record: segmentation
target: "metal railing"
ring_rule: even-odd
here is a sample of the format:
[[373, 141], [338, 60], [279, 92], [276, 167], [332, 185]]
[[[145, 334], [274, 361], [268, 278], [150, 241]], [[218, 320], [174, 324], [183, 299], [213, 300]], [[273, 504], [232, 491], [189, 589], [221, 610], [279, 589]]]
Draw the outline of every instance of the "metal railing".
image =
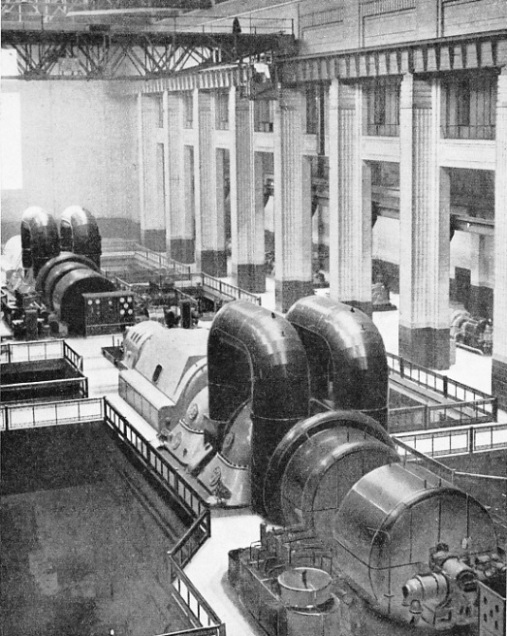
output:
[[485, 140], [494, 140], [496, 136], [496, 126], [493, 124], [471, 125], [455, 125], [443, 124], [441, 127], [441, 134], [444, 139], [462, 139]]
[[408, 463], [420, 465], [442, 478], [474, 496], [486, 506], [495, 526], [498, 538], [504, 541], [507, 539], [507, 511], [505, 507], [504, 498], [507, 494], [507, 477], [463, 472], [445, 465], [440, 461], [414, 448], [406, 442], [406, 438], [402, 439], [398, 436], [392, 438], [404, 465]]
[[182, 602], [182, 608], [190, 622], [196, 626], [190, 629], [173, 632], [162, 636], [182, 636], [187, 634], [191, 634], [195, 636], [225, 636], [226, 633], [225, 626], [204, 598], [194, 586], [190, 580], [169, 553], [168, 557], [169, 561], [170, 576], [173, 587]]
[[64, 348], [65, 341], [60, 339], [54, 340], [15, 342], [2, 343], [0, 346], [0, 360], [2, 363], [31, 362], [68, 357], [73, 365], [80, 364], [79, 370], [82, 370], [82, 357], [80, 363], [77, 362], [80, 356], [67, 345], [67, 349]]
[[261, 305], [261, 298], [252, 293], [242, 289], [230, 283], [221, 280], [205, 273], [200, 274], [193, 274], [192, 279], [199, 276], [204, 291], [208, 290], [217, 293], [221, 296], [227, 297], [233, 300], [243, 299], [256, 304]]
[[88, 377], [80, 376], [82, 377], [66, 378], [42, 381], [11, 384], [2, 386], [2, 399], [10, 402], [33, 401], [39, 401], [46, 396], [55, 399], [55, 395], [59, 395], [68, 398], [69, 394], [74, 395], [77, 393], [77, 399], [88, 397]]
[[441, 394], [446, 397], [462, 402], [474, 402], [484, 400], [490, 400], [492, 396], [472, 387], [466, 385], [445, 376], [406, 360], [394, 354], [386, 352], [390, 372], [426, 388]]
[[83, 372], [83, 358], [62, 339], [38, 341], [34, 341], [1, 343], [0, 347], [0, 362], [5, 363], [31, 362], [62, 358], [68, 361], [73, 368], [80, 372]]
[[136, 429], [108, 400], [104, 397], [104, 419], [107, 425], [114, 430], [125, 444], [136, 451], [138, 456], [149, 470], [164, 484], [185, 510], [193, 516], [200, 516], [208, 507], [201, 496], [181, 475], [176, 468], [171, 465]]
[[171, 632], [169, 636], [181, 636], [185, 634], [193, 634], [197, 636], [225, 636], [225, 626], [181, 569], [188, 563], [202, 545], [211, 535], [211, 518], [209, 508], [198, 492], [189, 484], [180, 475], [157, 450], [153, 448], [141, 434], [104, 397], [104, 420], [127, 446], [131, 448], [146, 467], [158, 478], [177, 501], [195, 520], [167, 555], [171, 584], [180, 598], [180, 606], [191, 623], [195, 625], [194, 628]]
[[[180, 263], [169, 258], [165, 254], [154, 251], [135, 243], [132, 247], [134, 258], [140, 260], [146, 264], [150, 264], [160, 270], [166, 270], [166, 274], [176, 274], [187, 280], [190, 280], [192, 285], [199, 284], [203, 289], [203, 291], [210, 291], [231, 300], [244, 299], [259, 305], [261, 304], [261, 299], [254, 294], [222, 280], [205, 273], [192, 273], [192, 269], [190, 265]], [[121, 279], [118, 275], [111, 273], [110, 277], [114, 278], [119, 285], [126, 289], [132, 289], [132, 284]]]
[[77, 391], [78, 398], [86, 398], [88, 394], [88, 379], [82, 375], [83, 367], [83, 358], [63, 340], [49, 340], [45, 341], [36, 341], [7, 343], [1, 344], [0, 357], [2, 364], [12, 364], [28, 362], [39, 362], [47, 360], [59, 360], [64, 359], [80, 376], [54, 379], [43, 381], [26, 382], [4, 385], [2, 391], [4, 400], [11, 402], [25, 400], [39, 400], [45, 394], [53, 398], [60, 392], [62, 396], [68, 395], [68, 391]]
[[3, 406], [0, 410], [1, 419], [0, 428], [5, 431], [52, 426], [65, 425], [77, 423], [104, 421], [104, 398], [88, 398], [74, 400], [7, 406]]
[[398, 433], [395, 437], [396, 442], [402, 442], [415, 451], [433, 457], [448, 455], [479, 452], [490, 450], [507, 448], [507, 423], [496, 423], [494, 424], [481, 424], [470, 426], [452, 427], [443, 429], [417, 433]]
[[184, 264], [169, 258], [165, 254], [153, 251], [141, 245], [137, 244], [134, 247], [134, 256], [135, 258], [144, 260], [145, 262], [155, 266], [160, 269], [166, 269], [168, 274], [170, 273], [177, 274], [190, 280], [191, 269], [190, 265]]
[[451, 423], [457, 426], [474, 423], [496, 421], [497, 417], [497, 398], [492, 398], [470, 402], [458, 402], [452, 403], [395, 408], [389, 411], [389, 429], [390, 433], [404, 432], [412, 430], [425, 430], [450, 426]]
[[169, 553], [172, 559], [176, 562], [179, 567], [184, 568], [204, 543], [211, 535], [211, 515], [208, 507], [194, 521], [184, 534], [177, 542]]
[[91, 399], [63, 402], [43, 403], [2, 407], [0, 411], [0, 429], [6, 431], [38, 427], [90, 422], [103, 422], [130, 448], [147, 468], [158, 478], [168, 491], [191, 516], [194, 521], [168, 554], [169, 579], [175, 591], [180, 597], [180, 606], [194, 628], [171, 632], [170, 636], [189, 634], [197, 636], [225, 636], [225, 626], [181, 569], [188, 563], [202, 545], [211, 535], [211, 517], [209, 507], [197, 491], [187, 483], [156, 449], [152, 448], [148, 442], [106, 398], [91, 398]]

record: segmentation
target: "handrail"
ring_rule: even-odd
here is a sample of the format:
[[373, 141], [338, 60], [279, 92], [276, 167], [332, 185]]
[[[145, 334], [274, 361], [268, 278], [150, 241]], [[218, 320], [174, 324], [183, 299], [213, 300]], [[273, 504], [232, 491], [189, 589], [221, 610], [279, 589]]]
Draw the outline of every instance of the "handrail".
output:
[[43, 402], [2, 406], [0, 410], [1, 417], [0, 429], [5, 431], [30, 428], [34, 428], [84, 422], [103, 421], [104, 417], [104, 407], [103, 398], [85, 398], [81, 399], [49, 402]]
[[[460, 471], [445, 465], [433, 457], [430, 456], [413, 448], [404, 442], [398, 437], [393, 437], [394, 442], [405, 466], [411, 461], [420, 464], [443, 479], [445, 479], [464, 491], [474, 493], [471, 489], [471, 485], [477, 486], [478, 481], [483, 480], [487, 483], [499, 483], [504, 485], [505, 494], [507, 494], [507, 478], [500, 476], [471, 473]], [[498, 511], [498, 498], [495, 502], [495, 497], [498, 497], [498, 491], [494, 489], [488, 488], [487, 490], [481, 489], [481, 499], [486, 505], [488, 497], [485, 493], [491, 493], [489, 504], [489, 513], [499, 533], [505, 535], [507, 532], [507, 514]]]
[[223, 296], [228, 296], [230, 299], [235, 300], [243, 299], [258, 305], [261, 305], [261, 298], [252, 293], [242, 289], [232, 284], [205, 273], [195, 274], [193, 275], [201, 278], [201, 283], [204, 289], [209, 288]]
[[[62, 389], [67, 386], [77, 387], [80, 398], [84, 398], [88, 397], [88, 377], [81, 376], [73, 378], [62, 378], [58, 379], [34, 382], [29, 382], [5, 385], [3, 386], [2, 391], [4, 395], [3, 399], [6, 400], [5, 395], [9, 396], [9, 401], [15, 401], [11, 396], [24, 391], [31, 390], [32, 397], [34, 395], [34, 391], [37, 390], [37, 394], [33, 397], [25, 399], [24, 401], [40, 401], [40, 394], [45, 388], [50, 389], [53, 394], [58, 389]], [[22, 400], [17, 400], [18, 404]]]
[[209, 507], [196, 518], [192, 524], [174, 545], [169, 554], [180, 567], [185, 567], [200, 547], [211, 535], [211, 517]]
[[30, 362], [63, 358], [69, 362], [71, 366], [81, 373], [83, 370], [83, 358], [62, 339], [50, 339], [44, 340], [2, 343], [0, 347], [0, 354], [2, 358], [6, 355], [7, 359], [1, 361], [5, 363], [24, 362]]
[[134, 255], [143, 257], [147, 261], [156, 265], [160, 268], [166, 268], [171, 269], [175, 272], [190, 278], [191, 273], [191, 269], [190, 265], [184, 264], [168, 257], [164, 254], [151, 250], [139, 244], [135, 244], [133, 248]]
[[156, 475], [187, 512], [193, 516], [200, 515], [207, 508], [207, 504], [195, 488], [183, 478], [176, 468], [171, 465], [148, 441], [108, 400], [104, 397], [104, 420], [109, 427], [117, 432], [119, 437], [126, 445], [135, 450], [139, 457], [152, 474]]
[[168, 553], [168, 561], [171, 584], [183, 602], [183, 608], [190, 622], [199, 625], [194, 628], [172, 632], [170, 636], [193, 634], [197, 636], [225, 636], [225, 626], [185, 574], [179, 565], [185, 566], [203, 544], [211, 535], [211, 517], [209, 507], [197, 491], [179, 475], [178, 471], [154, 448], [105, 397], [63, 402], [41, 403], [26, 405], [7, 406], [0, 409], [0, 429], [6, 431], [24, 428], [83, 422], [101, 421], [117, 434], [120, 439], [130, 448], [151, 472], [157, 476], [171, 494], [195, 520]]
[[393, 441], [397, 449], [398, 454], [402, 457], [403, 463], [406, 464], [407, 459], [412, 459], [426, 467], [432, 472], [454, 484], [454, 478], [455, 470], [447, 466], [430, 456], [424, 453], [419, 451], [396, 436], [392, 436]]
[[81, 356], [73, 349], [68, 345], [66, 341], [63, 341], [63, 349], [64, 357], [75, 369], [81, 373], [83, 372], [83, 356]]
[[178, 565], [169, 551], [168, 556], [168, 561], [170, 572], [170, 579], [175, 590], [183, 602], [187, 617], [191, 622], [200, 624], [202, 626], [193, 629], [173, 632], [165, 636], [181, 636], [185, 634], [195, 634], [201, 636], [226, 636], [225, 626], [211, 607]]
[[[391, 372], [415, 383], [430, 389], [445, 396], [460, 400], [467, 401], [481, 399], [485, 400], [493, 397], [479, 390], [461, 383], [448, 377], [404, 359], [397, 355], [387, 352], [388, 365]], [[460, 397], [460, 391], [464, 394]], [[471, 397], [467, 398], [468, 393]]]
[[[207, 288], [233, 300], [244, 299], [259, 305], [261, 305], [261, 301], [260, 297], [236, 286], [204, 272], [198, 273], [192, 273], [190, 265], [184, 264], [169, 258], [164, 254], [149, 249], [139, 244], [133, 244], [132, 249], [135, 257], [139, 257], [159, 268], [159, 269], [166, 268], [186, 277], [193, 282], [196, 278], [204, 290]], [[110, 276], [123, 286], [131, 289], [133, 284], [128, 283], [122, 280], [115, 273]]]
[[[205, 541], [211, 536], [211, 522], [209, 506], [193, 487], [183, 479], [176, 469], [155, 449], [148, 442], [107, 399], [104, 397], [104, 420], [135, 453], [152, 474], [156, 475], [172, 495], [194, 519], [193, 523], [168, 553], [168, 560], [171, 583], [183, 602], [183, 608], [191, 622], [198, 622], [202, 626], [189, 630], [171, 632], [170, 636], [193, 634], [197, 636], [225, 636], [225, 626], [183, 572], [179, 565], [186, 565]], [[197, 607], [197, 613], [193, 610]], [[207, 624], [203, 625], [203, 619]]]
[[436, 429], [419, 433], [398, 433], [393, 437], [397, 442], [402, 441], [410, 447], [431, 457], [458, 454], [480, 452], [490, 450], [507, 448], [507, 423], [496, 423], [492, 424], [481, 424], [457, 427], [450, 427], [443, 429]]
[[0, 350], [2, 358], [7, 355], [7, 360], [2, 362], [12, 363], [15, 362], [28, 362], [43, 360], [64, 358], [63, 347], [64, 340], [60, 339], [55, 340], [44, 340], [2, 343]]
[[487, 421], [497, 421], [498, 408], [497, 403], [497, 398], [491, 397], [483, 400], [456, 402], [447, 402], [443, 404], [410, 406], [394, 408], [389, 410], [389, 428], [391, 433], [395, 432], [446, 427], [451, 425], [456, 426]]

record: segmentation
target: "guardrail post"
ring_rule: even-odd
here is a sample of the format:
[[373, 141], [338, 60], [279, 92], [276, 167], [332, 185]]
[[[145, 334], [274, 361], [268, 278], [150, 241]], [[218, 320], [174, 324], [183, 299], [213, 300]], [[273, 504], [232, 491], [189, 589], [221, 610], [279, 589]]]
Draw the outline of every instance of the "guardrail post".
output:
[[424, 427], [426, 431], [429, 427], [430, 413], [429, 407], [426, 405], [424, 405]]
[[496, 397], [493, 398], [492, 407], [492, 413], [493, 421], [497, 422], [498, 420], [498, 398]]
[[403, 377], [404, 377], [404, 359], [402, 358], [401, 357], [399, 361], [400, 363], [400, 376]]
[[469, 427], [469, 436], [468, 451], [471, 455], [474, 451], [475, 441], [475, 431], [473, 427]]
[[443, 392], [445, 397], [449, 396], [448, 395], [448, 376], [444, 375], [443, 378]]

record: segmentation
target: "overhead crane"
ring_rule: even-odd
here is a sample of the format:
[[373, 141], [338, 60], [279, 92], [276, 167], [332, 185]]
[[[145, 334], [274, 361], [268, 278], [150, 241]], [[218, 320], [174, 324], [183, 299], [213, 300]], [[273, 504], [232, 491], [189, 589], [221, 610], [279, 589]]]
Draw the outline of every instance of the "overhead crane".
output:
[[203, 24], [199, 30], [197, 21], [182, 23], [172, 8], [150, 8], [105, 10], [78, 12], [48, 20], [44, 15], [30, 14], [26, 22], [21, 14], [13, 15], [13, 7], [26, 3], [13, 2], [2, 5], [2, 48], [16, 50], [20, 77], [24, 79], [143, 79], [173, 75], [182, 71], [196, 71], [218, 65], [242, 64], [245, 60], [270, 59], [296, 54], [296, 44], [291, 21], [276, 21], [259, 29], [251, 28], [247, 32], [217, 31]]

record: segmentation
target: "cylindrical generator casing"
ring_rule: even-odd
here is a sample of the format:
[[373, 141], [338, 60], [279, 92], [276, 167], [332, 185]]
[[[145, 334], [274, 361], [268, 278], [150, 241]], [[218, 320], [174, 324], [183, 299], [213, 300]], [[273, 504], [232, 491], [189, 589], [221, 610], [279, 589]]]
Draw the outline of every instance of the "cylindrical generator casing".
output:
[[52, 297], [53, 307], [58, 314], [61, 321], [67, 323], [70, 332], [75, 333], [84, 333], [85, 324], [84, 305], [83, 293], [115, 291], [115, 286], [113, 282], [102, 275], [92, 270], [78, 268], [80, 269], [74, 269], [63, 276], [55, 286]]
[[60, 245], [57, 225], [53, 217], [40, 207], [33, 206], [24, 211], [21, 222], [22, 261], [24, 268], [32, 268], [34, 277], [37, 277], [40, 270], [47, 261], [57, 256], [60, 252]]
[[[464, 543], [470, 543], [474, 553], [494, 553], [498, 547], [493, 523], [486, 510], [473, 498], [419, 465], [402, 466], [399, 462], [377, 468], [360, 479], [350, 490], [336, 514], [333, 525], [333, 550], [341, 571], [361, 594], [383, 614], [406, 623], [412, 620], [409, 607], [404, 603], [403, 586], [419, 572], [420, 564], [429, 564], [431, 552], [444, 543], [450, 554], [462, 555]], [[441, 629], [449, 627], [447, 622]], [[325, 537], [329, 541], [329, 531]]]

